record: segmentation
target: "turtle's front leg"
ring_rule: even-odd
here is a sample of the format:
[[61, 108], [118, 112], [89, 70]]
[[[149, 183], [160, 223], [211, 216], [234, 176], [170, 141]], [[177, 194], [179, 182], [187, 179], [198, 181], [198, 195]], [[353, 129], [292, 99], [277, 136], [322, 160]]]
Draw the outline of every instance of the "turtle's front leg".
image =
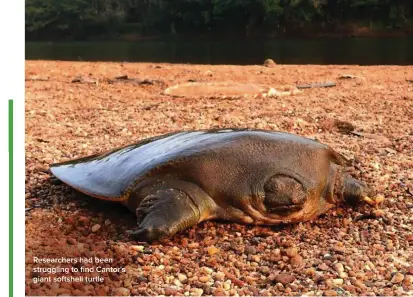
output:
[[136, 240], [150, 242], [170, 237], [176, 233], [196, 224], [200, 222], [201, 214], [201, 210], [199, 208], [187, 194], [182, 191], [175, 189], [161, 189], [163, 190], [158, 190], [144, 198], [137, 209], [136, 212], [138, 220], [138, 230], [131, 233], [131, 237]]

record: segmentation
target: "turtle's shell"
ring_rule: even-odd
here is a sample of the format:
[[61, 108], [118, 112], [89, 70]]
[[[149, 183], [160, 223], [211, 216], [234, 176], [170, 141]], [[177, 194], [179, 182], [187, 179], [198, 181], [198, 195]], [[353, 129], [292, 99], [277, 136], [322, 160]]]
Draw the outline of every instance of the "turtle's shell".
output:
[[333, 162], [344, 165], [345, 159], [325, 145], [313, 140], [287, 133], [258, 130], [238, 129], [222, 129], [220, 130], [204, 130], [177, 132], [147, 139], [131, 145], [113, 150], [103, 154], [91, 156], [70, 161], [51, 165], [49, 170], [60, 180], [81, 192], [97, 198], [114, 201], [122, 201], [128, 199], [130, 192], [138, 181], [146, 176], [154, 174], [169, 165], [173, 166], [180, 163], [196, 160], [196, 156], [211, 154], [222, 148], [237, 146], [237, 140], [248, 138], [253, 138], [257, 140], [275, 141], [287, 145], [296, 145], [316, 149], [325, 149], [330, 150]]

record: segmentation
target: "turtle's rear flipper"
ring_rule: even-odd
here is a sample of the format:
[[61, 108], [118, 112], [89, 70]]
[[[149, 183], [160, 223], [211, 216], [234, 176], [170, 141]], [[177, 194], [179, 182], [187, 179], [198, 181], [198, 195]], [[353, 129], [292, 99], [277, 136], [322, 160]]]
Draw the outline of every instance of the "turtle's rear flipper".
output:
[[182, 191], [175, 189], [163, 189], [157, 191], [153, 194], [146, 196], [141, 203], [136, 212], [138, 220], [138, 230], [130, 233], [130, 236], [137, 241], [151, 242], [170, 237], [176, 233], [196, 224], [200, 221], [200, 211], [198, 207], [188, 195]]

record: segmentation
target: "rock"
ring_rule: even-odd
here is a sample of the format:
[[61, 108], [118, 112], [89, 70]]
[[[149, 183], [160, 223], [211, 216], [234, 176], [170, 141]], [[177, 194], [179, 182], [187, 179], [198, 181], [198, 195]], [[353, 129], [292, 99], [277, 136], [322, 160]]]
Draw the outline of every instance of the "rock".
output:
[[68, 237], [67, 239], [67, 243], [71, 245], [75, 245], [77, 243], [76, 239], [72, 238], [73, 237]]
[[291, 258], [292, 258], [298, 254], [298, 249], [296, 248], [287, 248], [285, 252], [288, 257]]
[[189, 295], [196, 296], [202, 296], [203, 292], [204, 292], [203, 289], [196, 288], [192, 288], [190, 293], [192, 293]]
[[130, 294], [130, 290], [126, 288], [122, 287], [118, 287], [120, 288], [116, 288], [113, 290], [114, 296], [129, 296]]
[[319, 265], [318, 264], [318, 269], [324, 271], [325, 271], [329, 270], [329, 266], [327, 264], [323, 263]]
[[343, 285], [344, 281], [343, 279], [337, 278], [339, 279], [335, 279], [334, 278], [333, 283], [335, 286], [339, 286]]
[[94, 232], [98, 231], [101, 227], [101, 225], [97, 224], [95, 224], [91, 229], [92, 232]]
[[334, 267], [337, 272], [342, 272], [344, 271], [344, 267], [342, 263], [338, 263], [334, 264]]
[[249, 254], [253, 255], [257, 253], [255, 252], [257, 252], [255, 247], [253, 246], [247, 246], [245, 249], [245, 253], [248, 255]]
[[225, 296], [225, 292], [221, 289], [217, 288], [219, 289], [214, 289], [213, 294], [215, 296]]
[[277, 275], [276, 275], [274, 279], [275, 282], [278, 282], [284, 285], [290, 284], [291, 283], [295, 280], [295, 276], [294, 276], [290, 274], [285, 273], [281, 273]]
[[185, 283], [187, 280], [187, 276], [185, 274], [179, 273], [177, 276], [179, 281], [182, 283]]
[[199, 247], [199, 243], [195, 242], [191, 243], [188, 244], [188, 248], [195, 249]]
[[199, 282], [200, 281], [204, 283], [208, 282], [209, 278], [208, 276], [200, 276], [199, 278]]
[[301, 267], [303, 264], [303, 258], [299, 255], [295, 255], [297, 256], [292, 257], [290, 261], [291, 265], [295, 267]]
[[388, 147], [385, 148], [386, 152], [387, 152], [391, 154], [397, 154], [397, 151], [394, 150]]
[[323, 294], [323, 296], [336, 296], [338, 295], [336, 291], [332, 290], [326, 290]]
[[404, 279], [404, 275], [403, 274], [398, 272], [399, 273], [397, 273], [392, 277], [391, 282], [395, 284], [401, 283]]
[[164, 294], [167, 296], [176, 296], [177, 290], [172, 288], [168, 288], [170, 287], [164, 289], [165, 294], [164, 292]]
[[265, 67], [273, 67], [277, 64], [273, 61], [275, 60], [270, 59], [266, 59], [263, 64]]
[[220, 250], [213, 245], [211, 247], [210, 245], [207, 249], [208, 254], [212, 256], [213, 255], [214, 255], [220, 252]]

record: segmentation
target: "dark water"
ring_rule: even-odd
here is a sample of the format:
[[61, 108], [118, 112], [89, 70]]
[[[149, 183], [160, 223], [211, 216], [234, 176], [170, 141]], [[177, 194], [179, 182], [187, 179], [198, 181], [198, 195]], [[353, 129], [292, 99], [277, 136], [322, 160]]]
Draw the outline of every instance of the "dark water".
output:
[[277, 63], [286, 64], [323, 64], [396, 65], [413, 65], [413, 38], [347, 38], [343, 39], [313, 39], [291, 40], [272, 40], [260, 41], [254, 40], [232, 41], [165, 41], [157, 40], [133, 42], [82, 42], [50, 43], [26, 42], [26, 59], [31, 60], [39, 59], [48, 60], [118, 61], [143, 62], [189, 63], [204, 64], [238, 64], [242, 65], [261, 64], [267, 58], [273, 58]]

